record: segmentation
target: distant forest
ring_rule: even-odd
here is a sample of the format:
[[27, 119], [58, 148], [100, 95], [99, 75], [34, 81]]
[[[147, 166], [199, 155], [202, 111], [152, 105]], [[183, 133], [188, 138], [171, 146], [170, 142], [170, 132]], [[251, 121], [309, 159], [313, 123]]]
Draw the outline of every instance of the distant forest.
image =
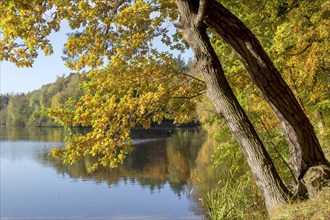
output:
[[72, 73], [68, 76], [59, 76], [56, 81], [56, 82], [42, 86], [40, 89], [24, 94], [23, 93], [17, 94], [0, 94], [0, 125], [25, 126], [59, 126], [50, 117], [46, 116], [45, 112], [48, 108], [55, 107], [63, 107], [67, 101], [73, 100], [78, 100], [82, 93], [80, 89], [83, 75]]
[[[39, 89], [26, 94], [22, 93], [14, 93], [0, 94], [0, 125], [21, 126], [34, 126], [38, 127], [61, 126], [46, 114], [47, 109], [56, 109], [64, 107], [67, 102], [71, 102], [78, 101], [83, 94], [83, 90], [82, 87], [86, 73], [72, 73], [68, 76], [58, 76], [56, 82], [44, 85]], [[188, 70], [192, 64], [192, 60], [185, 61], [179, 54], [175, 59], [177, 68], [183, 71], [188, 71]]]

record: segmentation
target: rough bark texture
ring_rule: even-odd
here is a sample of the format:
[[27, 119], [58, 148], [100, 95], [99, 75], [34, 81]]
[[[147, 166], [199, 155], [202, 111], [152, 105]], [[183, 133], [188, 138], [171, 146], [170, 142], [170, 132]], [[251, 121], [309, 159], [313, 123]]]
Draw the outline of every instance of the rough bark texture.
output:
[[259, 88], [268, 102], [279, 121], [283, 129], [290, 148], [290, 158], [289, 163], [294, 172], [296, 180], [301, 180], [309, 168], [314, 166], [321, 165], [330, 166], [329, 162], [327, 161], [311, 124], [295, 97], [292, 91], [283, 79], [278, 71], [262, 47], [257, 39], [247, 27], [234, 15], [215, 0], [208, 0], [204, 17], [204, 21], [207, 25], [218, 33], [236, 52], [239, 58], [245, 66], [253, 80]]
[[229, 85], [225, 77], [222, 67], [206, 33], [206, 28], [202, 20], [202, 16], [204, 7], [203, 0], [199, 5], [197, 1], [178, 0], [176, 1], [181, 17], [181, 27], [184, 37], [193, 50], [198, 70], [203, 74], [205, 82], [207, 86], [207, 92], [209, 97], [213, 102], [217, 110], [224, 118], [228, 126], [240, 145], [244, 153], [257, 184], [264, 196], [266, 205], [269, 210], [281, 204], [286, 204], [289, 192], [281, 180], [265, 148], [257, 134], [253, 126], [247, 117], [244, 111], [238, 102]]

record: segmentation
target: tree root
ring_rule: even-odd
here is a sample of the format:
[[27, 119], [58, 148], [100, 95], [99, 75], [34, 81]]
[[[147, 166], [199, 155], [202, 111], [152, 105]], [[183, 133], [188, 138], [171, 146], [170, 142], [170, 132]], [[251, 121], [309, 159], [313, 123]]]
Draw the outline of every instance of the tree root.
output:
[[330, 187], [330, 167], [329, 167], [325, 165], [318, 165], [309, 168], [301, 180], [301, 182], [304, 186], [306, 188], [308, 197], [311, 199], [323, 188], [326, 187]]

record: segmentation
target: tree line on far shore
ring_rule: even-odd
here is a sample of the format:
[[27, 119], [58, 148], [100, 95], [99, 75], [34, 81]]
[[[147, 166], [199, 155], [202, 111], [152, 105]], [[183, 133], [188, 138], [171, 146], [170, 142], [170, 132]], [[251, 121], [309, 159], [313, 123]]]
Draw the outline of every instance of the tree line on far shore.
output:
[[0, 125], [21, 126], [60, 126], [44, 113], [49, 108], [56, 106], [64, 106], [66, 102], [72, 100], [78, 100], [81, 95], [82, 95], [80, 87], [83, 75], [72, 73], [68, 76], [59, 76], [56, 81], [56, 82], [42, 86], [40, 89], [30, 92], [26, 94], [22, 93], [14, 93], [0, 94]]

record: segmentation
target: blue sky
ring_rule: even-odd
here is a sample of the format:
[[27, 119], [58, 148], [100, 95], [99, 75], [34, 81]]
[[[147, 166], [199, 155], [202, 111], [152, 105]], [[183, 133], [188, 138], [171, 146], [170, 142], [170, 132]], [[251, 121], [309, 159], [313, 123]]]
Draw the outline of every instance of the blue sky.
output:
[[[66, 33], [72, 32], [67, 23], [62, 23], [60, 31], [56, 33], [52, 33], [49, 38], [50, 39], [54, 49], [54, 54], [47, 57], [43, 55], [42, 51], [39, 56], [35, 61], [32, 68], [18, 68], [13, 64], [9, 62], [1, 62], [0, 67], [0, 93], [26, 93], [35, 90], [39, 89], [43, 85], [48, 84], [56, 81], [57, 76], [67, 75], [71, 72], [64, 64], [61, 58], [63, 46], [67, 39]], [[187, 51], [183, 56], [186, 61], [193, 56], [191, 51]]]
[[9, 92], [22, 93], [20, 92], [26, 93], [40, 88], [42, 85], [50, 83], [55, 81], [58, 76], [65, 74], [67, 75], [70, 71], [64, 64], [61, 59], [63, 46], [67, 38], [66, 33], [70, 32], [68, 25], [64, 23], [61, 28], [60, 32], [50, 34], [50, 39], [54, 49], [54, 54], [47, 57], [43, 55], [42, 51], [37, 59], [36, 59], [32, 68], [17, 68], [13, 63], [7, 62], [1, 62], [0, 66], [1, 82], [0, 92], [3, 93], [11, 93]]

